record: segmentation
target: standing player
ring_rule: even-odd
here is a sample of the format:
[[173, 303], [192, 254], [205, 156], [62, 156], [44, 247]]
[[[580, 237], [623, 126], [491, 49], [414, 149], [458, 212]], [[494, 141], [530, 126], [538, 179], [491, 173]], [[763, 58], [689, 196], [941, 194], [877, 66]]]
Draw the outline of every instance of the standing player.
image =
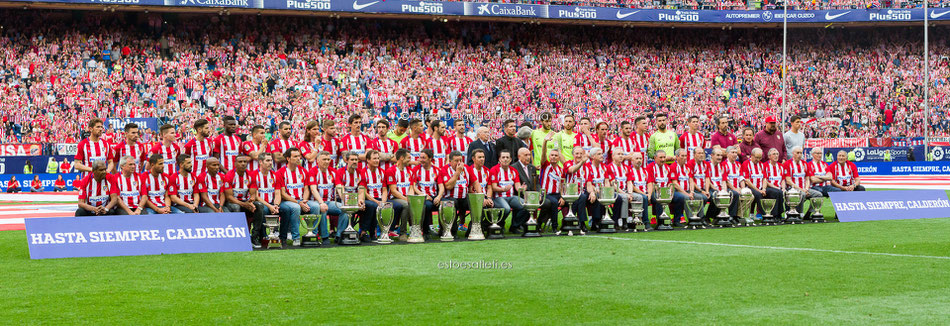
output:
[[302, 151], [302, 161], [304, 168], [308, 170], [308, 171], [317, 166], [317, 157], [318, 153], [324, 150], [324, 145], [322, 140], [322, 136], [320, 132], [320, 124], [316, 121], [310, 121], [305, 126], [305, 131], [303, 140], [298, 144], [298, 148]]
[[367, 150], [372, 148], [372, 142], [370, 138], [362, 133], [361, 128], [361, 116], [357, 114], [353, 114], [348, 119], [349, 134], [340, 139], [341, 146], [341, 151], [356, 153], [361, 161], [365, 161], [365, 155]]
[[214, 152], [216, 153], [223, 170], [228, 171], [233, 169], [238, 155], [240, 154], [243, 143], [242, 138], [237, 134], [238, 126], [236, 119], [232, 116], [226, 116], [223, 120], [223, 133], [217, 136], [214, 140]]
[[643, 116], [635, 118], [634, 123], [635, 133], [631, 136], [635, 144], [635, 151], [639, 151], [642, 155], [643, 160], [645, 165], [649, 157], [648, 154], [649, 142], [651, 135], [648, 130], [649, 126], [649, 122], [647, 118]]
[[632, 124], [628, 121], [623, 121], [620, 125], [620, 136], [614, 139], [612, 147], [614, 153], [620, 153], [624, 164], [628, 164], [632, 157], [631, 154], [636, 151], [637, 147], [635, 142], [631, 134], [633, 130]]
[[98, 162], [106, 163], [109, 157], [110, 153], [109, 143], [105, 140], [101, 138], [104, 128], [102, 120], [94, 118], [88, 122], [89, 133], [89, 137], [80, 141], [78, 145], [77, 152], [74, 158], [74, 165], [76, 170], [83, 173], [83, 178], [88, 177], [93, 170], [92, 167], [93, 163]]
[[409, 123], [409, 128], [410, 132], [408, 137], [402, 139], [402, 140], [399, 144], [399, 149], [405, 149], [409, 152], [410, 158], [408, 165], [413, 167], [419, 164], [418, 159], [421, 152], [426, 146], [427, 141], [423, 132], [423, 125], [421, 120], [417, 119], [412, 119]]
[[214, 144], [210, 138], [211, 131], [211, 127], [208, 121], [204, 119], [199, 119], [193, 123], [195, 134], [195, 138], [191, 139], [184, 147], [184, 152], [192, 157], [193, 161], [193, 168], [196, 173], [204, 173], [206, 170], [205, 163], [208, 158], [212, 157], [212, 153]]
[[377, 151], [380, 157], [380, 164], [383, 169], [387, 169], [393, 165], [395, 149], [398, 149], [398, 143], [386, 136], [389, 132], [390, 124], [387, 120], [382, 119], [377, 121], [375, 125], [377, 134], [377, 138], [373, 140], [371, 148]]
[[328, 119], [323, 121], [322, 125], [323, 127], [323, 136], [321, 139], [323, 146], [323, 151], [330, 153], [331, 166], [338, 166], [341, 153], [343, 146], [341, 140], [337, 138], [337, 131], [336, 120]]
[[591, 120], [586, 117], [580, 119], [578, 126], [580, 132], [575, 135], [575, 139], [574, 144], [575, 147], [581, 147], [588, 155], [596, 144], [596, 139], [591, 133]]
[[[174, 125], [167, 124], [160, 127], [159, 131], [161, 139], [161, 143], [155, 144], [150, 151], [150, 155], [159, 154], [161, 158], [161, 162], [157, 162], [163, 167], [163, 174], [172, 174], [176, 173], [176, 162], [179, 154], [185, 153], [180, 143], [177, 143], [177, 136]], [[153, 164], [151, 161], [151, 156], [148, 163]]]
[[434, 156], [431, 157], [433, 165], [440, 166], [446, 164], [448, 154], [452, 151], [450, 142], [447, 137], [442, 136], [445, 130], [441, 120], [433, 120], [430, 124], [430, 135], [426, 141], [425, 146], [427, 149], [431, 149]]
[[259, 158], [262, 154], [266, 152], [266, 145], [264, 142], [264, 135], [265, 137], [264, 127], [260, 125], [255, 125], [251, 130], [251, 140], [244, 142], [241, 146], [241, 154], [249, 156], [250, 158], [248, 169], [253, 171], [257, 171], [261, 169]]
[[135, 166], [133, 170], [136, 174], [140, 173], [145, 167], [147, 160], [147, 147], [143, 144], [139, 142], [140, 134], [140, 130], [137, 124], [133, 123], [129, 123], [124, 126], [124, 141], [115, 146], [110, 153], [111, 171], [121, 170], [124, 163], [119, 160], [126, 156], [131, 156], [135, 161]]
[[695, 159], [695, 155], [696, 149], [705, 149], [705, 137], [699, 132], [700, 122], [698, 116], [689, 116], [687, 121], [688, 131], [682, 134], [679, 139], [681, 146], [687, 150], [688, 158], [691, 160]]
[[275, 166], [279, 169], [284, 167], [287, 163], [286, 152], [293, 147], [293, 142], [291, 139], [292, 131], [290, 121], [283, 121], [278, 124], [278, 137], [276, 137], [268, 144], [267, 151], [273, 154], [275, 161]]
[[465, 123], [463, 119], [456, 119], [454, 122], [454, 136], [448, 138], [450, 145], [450, 151], [457, 151], [461, 153], [463, 158], [463, 162], [468, 160], [467, 153], [468, 148], [472, 141], [472, 139], [465, 135], [466, 130]]

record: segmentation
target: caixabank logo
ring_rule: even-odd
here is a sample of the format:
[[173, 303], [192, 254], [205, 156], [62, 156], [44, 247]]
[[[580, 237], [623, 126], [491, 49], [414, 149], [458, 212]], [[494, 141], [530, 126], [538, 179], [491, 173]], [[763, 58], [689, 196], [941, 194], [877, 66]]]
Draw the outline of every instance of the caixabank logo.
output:
[[548, 18], [548, 6], [544, 5], [527, 5], [511, 4], [489, 3], [477, 3], [465, 2], [464, 15], [491, 16], [504, 16], [527, 17], [531, 17]]
[[664, 13], [662, 12], [658, 14], [658, 20], [661, 21], [692, 22], [698, 22], [700, 16], [698, 11], [682, 11], [678, 10], [672, 13]]
[[216, 7], [230, 7], [253, 8], [263, 9], [263, 0], [165, 0], [165, 6], [193, 6]]
[[907, 21], [911, 19], [911, 10], [885, 10], [887, 11], [875, 12], [871, 12], [869, 15], [869, 20], [874, 21]]
[[558, 18], [583, 19], [597, 19], [597, 13], [596, 9], [590, 8], [586, 8], [574, 7], [574, 10], [568, 10], [562, 9], [558, 10]]

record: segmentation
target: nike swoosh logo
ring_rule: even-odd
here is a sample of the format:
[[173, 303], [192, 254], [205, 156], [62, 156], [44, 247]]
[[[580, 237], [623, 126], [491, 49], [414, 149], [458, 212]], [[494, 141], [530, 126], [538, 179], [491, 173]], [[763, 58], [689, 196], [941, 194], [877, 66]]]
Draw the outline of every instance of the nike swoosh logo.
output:
[[948, 11], [938, 14], [934, 11], [932, 11], [930, 15], [931, 20], [932, 19], [936, 19], [949, 13], [950, 13], [950, 11]]
[[825, 18], [827, 20], [832, 20], [847, 14], [851, 12], [849, 11], [835, 15], [831, 15], [830, 12], [826, 13]]
[[352, 7], [355, 10], [361, 10], [365, 8], [373, 5], [379, 2], [380, 1], [376, 1], [361, 5], [354, 1]]
[[639, 10], [631, 12], [630, 13], [622, 14], [621, 14], [619, 10], [616, 14], [616, 18], [618, 19], [622, 19], [634, 14], [635, 14], [640, 11]]

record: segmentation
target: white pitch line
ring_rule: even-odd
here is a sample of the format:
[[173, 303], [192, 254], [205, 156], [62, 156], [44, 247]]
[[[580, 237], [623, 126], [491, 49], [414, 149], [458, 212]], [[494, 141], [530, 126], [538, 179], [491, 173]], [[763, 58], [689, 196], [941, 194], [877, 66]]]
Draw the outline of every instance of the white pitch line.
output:
[[588, 235], [583, 237], [600, 238], [618, 240], [650, 242], [675, 243], [683, 244], [706, 245], [747, 248], [780, 250], [801, 251], [822, 252], [848, 254], [858, 254], [898, 257], [924, 258], [950, 260], [949, 256], [930, 256], [922, 255], [900, 254], [890, 253], [868, 252], [850, 251], [808, 248], [782, 247], [733, 244], [705, 242], [674, 240], [640, 239], [613, 237], [603, 236]]

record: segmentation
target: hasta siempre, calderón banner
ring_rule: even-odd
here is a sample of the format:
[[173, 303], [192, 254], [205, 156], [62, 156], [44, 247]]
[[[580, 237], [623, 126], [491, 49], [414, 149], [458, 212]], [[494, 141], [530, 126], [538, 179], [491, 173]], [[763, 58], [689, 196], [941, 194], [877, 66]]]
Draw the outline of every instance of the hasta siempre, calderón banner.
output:
[[25, 218], [26, 235], [31, 259], [79, 257], [118, 256], [219, 252], [251, 251], [251, 245], [244, 214], [240, 213], [210, 213], [208, 214], [181, 214], [45, 218]]
[[941, 190], [901, 190], [893, 191], [841, 192], [829, 192], [839, 222], [848, 222], [903, 219], [936, 218], [950, 217], [950, 202], [945, 191]]

